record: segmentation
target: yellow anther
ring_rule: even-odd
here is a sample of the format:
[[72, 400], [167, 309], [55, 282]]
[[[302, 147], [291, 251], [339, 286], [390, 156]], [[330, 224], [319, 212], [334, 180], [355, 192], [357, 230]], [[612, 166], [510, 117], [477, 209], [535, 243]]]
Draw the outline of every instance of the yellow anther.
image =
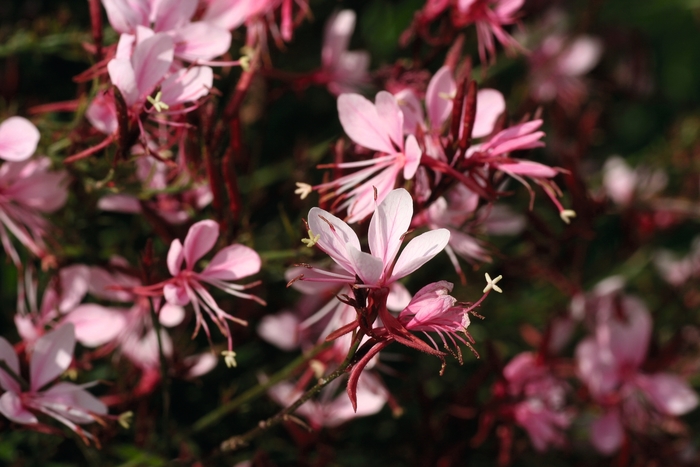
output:
[[299, 195], [302, 200], [306, 198], [313, 190], [312, 186], [308, 184], [300, 182], [296, 183], [297, 188], [294, 192], [294, 193]]
[[570, 224], [570, 219], [576, 217], [576, 213], [574, 210], [566, 209], [561, 211], [560, 212], [560, 217], [565, 224]]
[[133, 419], [133, 413], [132, 411], [128, 411], [119, 415], [118, 419], [118, 423], [125, 429], [129, 429], [131, 423]]
[[301, 240], [306, 246], [310, 248], [314, 246], [319, 240], [320, 238], [320, 234], [318, 234], [314, 235], [312, 231], [309, 228], [308, 233], [309, 238], [305, 238]]
[[228, 368], [237, 367], [237, 363], [235, 359], [236, 355], [236, 353], [232, 351], [228, 350], [226, 350], [221, 352], [221, 355], [224, 356], [225, 363]]
[[169, 105], [161, 101], [162, 96], [162, 92], [158, 91], [155, 97], [147, 96], [147, 100], [151, 103], [156, 112], [162, 112], [163, 110], [167, 110], [169, 109]]

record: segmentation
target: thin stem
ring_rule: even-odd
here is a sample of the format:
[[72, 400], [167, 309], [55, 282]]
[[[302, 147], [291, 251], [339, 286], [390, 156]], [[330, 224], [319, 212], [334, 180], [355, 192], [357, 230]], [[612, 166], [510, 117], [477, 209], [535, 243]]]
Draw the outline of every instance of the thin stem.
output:
[[344, 374], [350, 365], [361, 342], [364, 333], [360, 332], [356, 335], [345, 359], [334, 372], [326, 377], [319, 379], [316, 385], [311, 388], [301, 396], [292, 404], [275, 415], [265, 420], [260, 421], [256, 427], [241, 435], [232, 437], [224, 441], [221, 445], [221, 450], [225, 452], [235, 450], [248, 445], [251, 440], [263, 433], [268, 429], [290, 419], [290, 415], [294, 413], [298, 408], [321, 391], [325, 387], [333, 381]]
[[267, 381], [252, 388], [223, 405], [212, 411], [195, 422], [192, 428], [192, 433], [197, 433], [211, 426], [242, 405], [254, 399], [264, 393], [271, 387], [291, 376], [301, 366], [327, 348], [331, 344], [328, 342], [322, 342], [309, 352], [298, 357], [282, 369], [270, 377]]
[[156, 312], [152, 300], [149, 301], [151, 305], [150, 310], [151, 317], [157, 337], [160, 365], [162, 403], [163, 405], [161, 422], [163, 431], [162, 435], [164, 446], [164, 452], [167, 457], [170, 448], [168, 428], [169, 420], [169, 404], [170, 400], [167, 361], [164, 353], [163, 344], [161, 333], [161, 326]]

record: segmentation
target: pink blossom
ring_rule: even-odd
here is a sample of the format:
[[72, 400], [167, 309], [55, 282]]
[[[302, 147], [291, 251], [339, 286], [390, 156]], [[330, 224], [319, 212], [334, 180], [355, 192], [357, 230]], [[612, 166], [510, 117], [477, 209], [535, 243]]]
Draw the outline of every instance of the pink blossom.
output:
[[356, 91], [358, 87], [367, 84], [369, 80], [368, 70], [370, 62], [369, 52], [363, 51], [349, 51], [348, 47], [351, 36], [355, 27], [356, 15], [352, 10], [343, 10], [331, 15], [326, 24], [322, 52], [322, 69], [317, 78], [327, 82], [328, 89], [336, 95]]
[[624, 159], [618, 156], [612, 156], [605, 163], [603, 167], [603, 188], [610, 199], [617, 204], [621, 206], [630, 206], [636, 199], [645, 200], [652, 198], [666, 187], [668, 180], [667, 175], [661, 170], [650, 170], [644, 167], [632, 168], [626, 163]]
[[363, 169], [330, 182], [313, 187], [323, 193], [333, 190], [336, 196], [342, 195], [342, 201], [336, 210], [348, 209], [348, 222], [353, 223], [365, 218], [374, 210], [375, 202], [383, 201], [396, 184], [399, 173], [406, 180], [412, 179], [419, 165], [422, 152], [414, 135], [409, 135], [404, 142], [403, 131], [403, 114], [395, 97], [386, 91], [382, 91], [377, 94], [375, 104], [357, 94], [341, 94], [338, 99], [338, 110], [341, 124], [349, 137], [359, 145], [377, 152], [374, 158], [363, 161], [334, 164], [333, 167], [341, 169], [364, 167]]
[[16, 162], [24, 161], [33, 155], [36, 150], [40, 137], [39, 132], [35, 126], [25, 118], [15, 116], [7, 119], [0, 124], [0, 159]]
[[229, 350], [231, 350], [232, 343], [227, 320], [234, 321], [245, 326], [246, 322], [233, 316], [221, 309], [202, 283], [207, 283], [229, 294], [256, 301], [264, 305], [264, 300], [241, 291], [258, 284], [239, 285], [230, 282], [256, 273], [260, 270], [261, 260], [257, 253], [250, 248], [239, 244], [233, 244], [219, 251], [201, 272], [194, 272], [195, 264], [209, 251], [213, 248], [219, 235], [219, 226], [215, 221], [205, 220], [196, 223], [191, 226], [183, 244], [177, 239], [172, 242], [167, 258], [168, 268], [173, 278], [158, 284], [139, 288], [149, 295], [163, 295], [168, 303], [172, 305], [183, 306], [191, 302], [194, 308], [196, 319], [195, 335], [202, 326], [209, 337], [209, 328], [203, 318], [202, 309], [228, 338]]
[[[691, 411], [698, 405], [698, 396], [682, 378], [669, 373], [644, 374], [640, 369], [646, 357], [652, 326], [651, 316], [640, 299], [625, 296], [621, 298], [618, 309], [623, 315], [618, 317], [616, 312], [598, 319], [595, 336], [584, 339], [575, 350], [579, 376], [587, 386], [593, 397], [604, 409], [604, 414], [591, 426], [591, 441], [596, 449], [603, 454], [611, 454], [619, 448], [622, 442], [624, 421], [629, 421], [630, 427], [636, 430], [644, 430], [648, 418], [647, 413], [668, 416], [679, 416]], [[641, 405], [640, 395], [646, 402], [646, 408]], [[607, 432], [610, 436], [600, 436]]]
[[102, 0], [110, 23], [116, 31], [123, 35], [137, 36], [139, 28], [152, 28], [154, 32], [166, 34], [171, 37], [175, 44], [174, 52], [175, 56], [183, 60], [205, 62], [223, 54], [229, 49], [231, 41], [231, 34], [225, 29], [209, 21], [190, 22], [197, 8], [197, 2], [185, 0]]
[[534, 50], [530, 56], [531, 79], [532, 95], [535, 100], [546, 102], [556, 100], [569, 107], [576, 107], [585, 96], [587, 92], [585, 83], [581, 77], [593, 69], [600, 59], [602, 52], [602, 42], [598, 39], [587, 36], [580, 36], [567, 42], [564, 37], [557, 35], [549, 35], [542, 43], [538, 49]]
[[333, 259], [344, 271], [337, 273], [310, 268], [323, 276], [317, 277], [301, 277], [302, 280], [335, 282], [353, 284], [358, 276], [364, 285], [372, 287], [384, 287], [416, 270], [443, 250], [449, 239], [449, 232], [445, 229], [439, 229], [424, 233], [409, 242], [397, 259], [396, 258], [404, 236], [410, 226], [413, 209], [411, 196], [405, 189], [397, 189], [390, 192], [382, 202], [378, 205], [370, 222], [368, 236], [370, 253], [362, 252], [359, 240], [354, 231], [344, 222], [321, 208], [313, 208], [309, 211], [308, 224], [312, 235], [319, 235], [316, 245]]
[[92, 385], [76, 385], [72, 383], [60, 382], [47, 386], [69, 368], [72, 360], [75, 343], [74, 329], [72, 324], [66, 324], [38, 339], [34, 344], [30, 364], [30, 378], [26, 382], [21, 378], [19, 359], [13, 348], [4, 338], [0, 337], [0, 358], [14, 375], [0, 368], [0, 387], [6, 391], [0, 398], [0, 413], [15, 423], [34, 425], [40, 424], [34, 412], [40, 412], [58, 420], [80, 435], [84, 439], [91, 438], [90, 434], [84, 432], [78, 425], [90, 423], [107, 413], [107, 407], [83, 388]]
[[[308, 401], [295, 412], [308, 420], [312, 428], [317, 429], [324, 427], [333, 427], [338, 426], [354, 418], [372, 415], [380, 411], [390, 396], [380, 379], [370, 373], [364, 373], [360, 379], [357, 390], [357, 405], [355, 410], [347, 396], [335, 394], [338, 385], [332, 383], [322, 390], [319, 399]], [[290, 383], [281, 383], [271, 388], [268, 393], [273, 400], [284, 407], [291, 404], [304, 393]]]
[[[173, 106], [186, 102], [191, 102], [209, 93], [213, 83], [213, 72], [211, 68], [204, 66], [182, 68], [172, 71], [175, 47], [175, 43], [171, 37], [163, 33], [154, 34], [149, 30], [143, 30], [143, 39], [137, 42], [130, 56], [118, 53], [116, 58], [112, 59], [107, 66], [112, 83], [119, 89], [127, 106], [136, 108], [135, 114], [140, 113], [140, 109], [144, 104], [157, 85], [160, 85], [161, 101], [168, 106]], [[119, 44], [125, 43], [123, 37]], [[128, 44], [121, 48], [127, 48]]]
[[550, 369], [531, 352], [524, 352], [514, 357], [503, 370], [503, 375], [508, 383], [507, 388], [509, 394], [518, 400], [513, 406], [513, 416], [517, 424], [526, 430], [535, 449], [539, 451], [545, 451], [551, 445], [561, 447], [565, 442], [565, 437], [561, 430], [567, 429], [571, 421], [571, 415], [564, 408], [567, 385], [552, 375]]
[[490, 62], [495, 63], [496, 51], [494, 37], [507, 49], [522, 49], [515, 39], [506, 32], [503, 27], [516, 23], [518, 10], [522, 7], [524, 0], [457, 0], [456, 9], [453, 13], [452, 19], [454, 24], [461, 27], [471, 24], [475, 24], [477, 34], [480, 60], [485, 64], [488, 60], [488, 54], [491, 58]]
[[49, 224], [41, 213], [51, 213], [61, 208], [67, 199], [66, 180], [68, 174], [64, 171], [49, 172], [50, 160], [46, 158], [36, 158], [21, 162], [7, 162], [0, 166], [0, 239], [5, 250], [15, 264], [20, 264], [19, 257], [8, 235], [8, 231], [12, 234], [35, 255], [42, 258], [47, 254], [44, 240], [49, 234]]
[[693, 277], [700, 276], [700, 237], [696, 237], [692, 242], [690, 250], [686, 256], [679, 258], [670, 251], [663, 249], [656, 252], [653, 257], [654, 264], [663, 279], [670, 284], [676, 287], [680, 287]]

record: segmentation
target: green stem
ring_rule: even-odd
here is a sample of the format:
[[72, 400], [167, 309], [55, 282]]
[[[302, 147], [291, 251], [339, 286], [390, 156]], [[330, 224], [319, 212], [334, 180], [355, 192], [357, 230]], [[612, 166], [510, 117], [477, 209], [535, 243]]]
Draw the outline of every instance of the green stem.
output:
[[352, 345], [345, 359], [335, 371], [326, 377], [319, 379], [316, 385], [311, 388], [296, 400], [293, 404], [282, 410], [272, 417], [259, 422], [256, 427], [242, 435], [234, 436], [224, 441], [221, 445], [221, 450], [225, 452], [234, 450], [248, 445], [250, 441], [270, 428], [290, 419], [290, 415], [294, 413], [298, 408], [322, 390], [327, 385], [339, 377], [345, 374], [353, 359], [362, 339], [363, 333], [360, 332], [356, 335]]
[[164, 452], [167, 458], [169, 451], [170, 444], [169, 441], [170, 437], [168, 432], [169, 412], [169, 403], [170, 399], [167, 361], [164, 352], [161, 331], [161, 327], [158, 315], [154, 308], [153, 303], [150, 299], [151, 305], [151, 317], [157, 337], [160, 363], [161, 389], [163, 409], [162, 410], [162, 437], [164, 445]]
[[192, 428], [192, 433], [197, 433], [211, 426], [242, 405], [254, 399], [264, 393], [271, 387], [288, 378], [302, 365], [313, 358], [330, 345], [328, 342], [323, 342], [315, 347], [309, 352], [298, 357], [282, 369], [270, 377], [267, 381], [252, 388], [223, 405], [212, 411], [195, 422]]

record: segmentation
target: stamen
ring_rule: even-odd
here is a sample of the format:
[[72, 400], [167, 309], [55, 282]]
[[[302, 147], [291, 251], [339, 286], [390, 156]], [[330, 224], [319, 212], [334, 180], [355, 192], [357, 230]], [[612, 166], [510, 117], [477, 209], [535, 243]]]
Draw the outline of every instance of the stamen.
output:
[[315, 236], [310, 228], [307, 232], [308, 232], [308, 238], [306, 238], [301, 240], [306, 246], [310, 248], [314, 246], [320, 239], [321, 234], [316, 234]]
[[228, 368], [237, 367], [237, 363], [235, 359], [236, 353], [230, 350], [226, 350], [221, 352], [221, 355], [225, 357], [224, 358], [226, 364]]
[[133, 415], [134, 415], [132, 411], [128, 411], [119, 415], [118, 419], [118, 423], [125, 429], [129, 429], [131, 423], [132, 423], [133, 419]]
[[299, 195], [302, 200], [306, 198], [313, 190], [312, 186], [308, 184], [300, 182], [297, 182], [296, 185], [298, 187], [294, 192], [294, 193]]
[[575, 211], [573, 210], [567, 209], [563, 209], [565, 210], [560, 211], [560, 217], [565, 224], [570, 224], [570, 220], [571, 218], [575, 218], [577, 215]]
[[488, 273], [485, 273], [485, 278], [487, 282], [487, 286], [483, 289], [483, 293], [487, 293], [491, 290], [493, 290], [499, 293], [503, 292], [501, 288], [496, 285], [502, 278], [502, 274], [493, 279], [492, 280]]

